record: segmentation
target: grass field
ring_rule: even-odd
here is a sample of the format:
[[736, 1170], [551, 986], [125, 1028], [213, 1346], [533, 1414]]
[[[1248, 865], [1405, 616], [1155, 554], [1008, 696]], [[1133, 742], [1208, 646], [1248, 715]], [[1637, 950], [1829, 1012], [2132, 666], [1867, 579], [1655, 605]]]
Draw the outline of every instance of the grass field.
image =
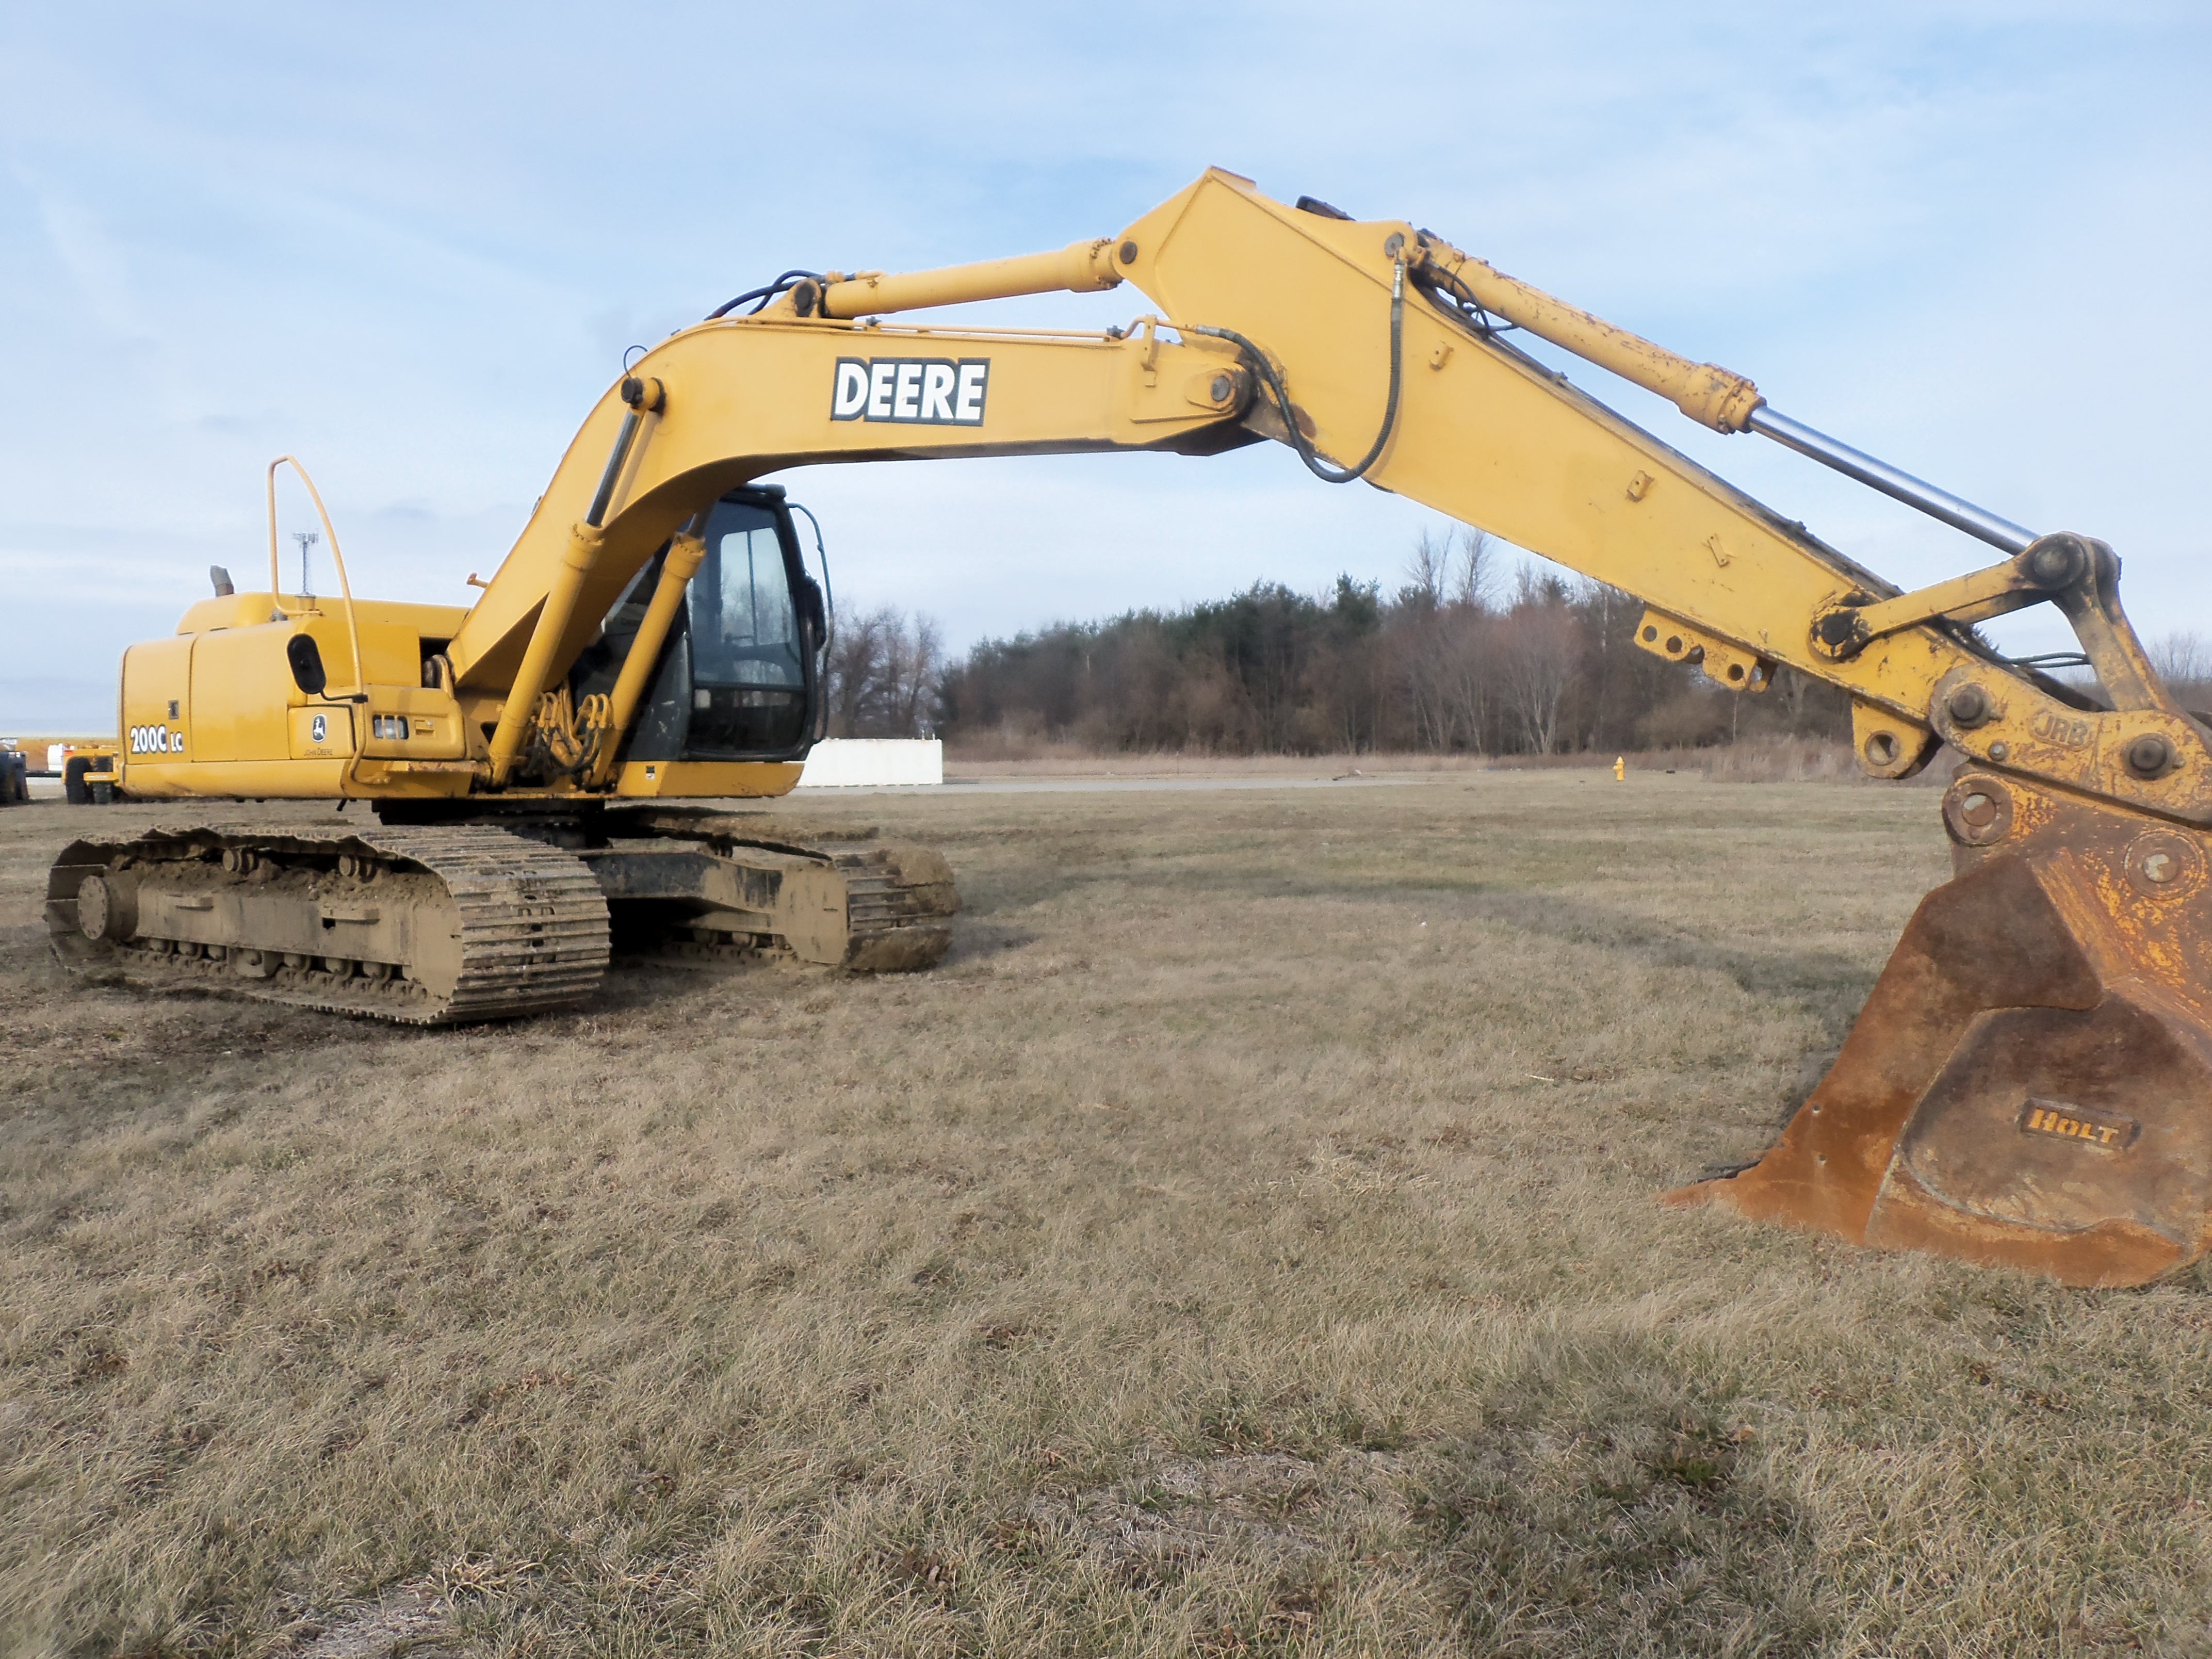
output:
[[149, 1000], [61, 981], [37, 914], [44, 862], [84, 823], [174, 818], [173, 808], [0, 811], [0, 1014], [8, 1034], [0, 1231], [0, 1648], [9, 1654], [1660, 1654], [1987, 1655], [2212, 1651], [2212, 1276], [2099, 1294], [1917, 1257], [1880, 1255], [1656, 1203], [1663, 1188], [1757, 1154], [1835, 1049], [1917, 895], [1946, 872], [1932, 791], [1574, 774], [1441, 773], [1407, 786], [1227, 793], [886, 795], [779, 805], [777, 820], [915, 837], [946, 851], [967, 896], [953, 955], [927, 975], [863, 982], [787, 969], [620, 974], [590, 1009], [499, 1027], [423, 1034], [204, 997]]

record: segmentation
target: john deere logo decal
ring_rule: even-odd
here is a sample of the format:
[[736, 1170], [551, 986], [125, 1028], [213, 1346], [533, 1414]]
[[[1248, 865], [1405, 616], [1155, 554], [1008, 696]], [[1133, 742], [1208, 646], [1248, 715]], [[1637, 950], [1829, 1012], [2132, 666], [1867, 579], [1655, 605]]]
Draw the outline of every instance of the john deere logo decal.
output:
[[310, 727], [311, 743], [320, 744], [325, 741], [327, 731], [326, 716], [319, 713], [312, 715]]
[[990, 362], [988, 359], [880, 358], [840, 358], [835, 367], [832, 421], [861, 420], [883, 422], [979, 426], [983, 423]]

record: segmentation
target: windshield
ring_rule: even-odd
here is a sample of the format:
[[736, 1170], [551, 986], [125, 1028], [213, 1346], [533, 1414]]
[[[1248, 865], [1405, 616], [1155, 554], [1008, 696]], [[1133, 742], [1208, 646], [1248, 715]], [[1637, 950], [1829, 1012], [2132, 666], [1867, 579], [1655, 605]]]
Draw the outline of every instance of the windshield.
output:
[[705, 556], [687, 591], [690, 698], [685, 754], [780, 754], [803, 744], [807, 726], [807, 678], [799, 611], [775, 511], [751, 501], [723, 501], [713, 509], [704, 532]]
[[761, 686], [803, 690], [805, 678], [796, 611], [774, 514], [749, 503], [723, 502], [709, 516], [704, 562], [689, 587], [693, 680], [697, 686]]

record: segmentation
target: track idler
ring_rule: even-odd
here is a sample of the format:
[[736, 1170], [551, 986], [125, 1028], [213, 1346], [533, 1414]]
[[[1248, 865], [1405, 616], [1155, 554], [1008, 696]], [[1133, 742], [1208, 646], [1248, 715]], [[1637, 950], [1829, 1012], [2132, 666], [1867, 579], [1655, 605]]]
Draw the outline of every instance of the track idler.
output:
[[1942, 811], [1954, 847], [1954, 878], [1923, 899], [1831, 1070], [1757, 1165], [1674, 1195], [1881, 1248], [1914, 1249], [2042, 1273], [2075, 1285], [2138, 1285], [2197, 1259], [2212, 1242], [2212, 884], [2203, 835], [2064, 796], [1990, 771], [1966, 769], [1949, 786]]

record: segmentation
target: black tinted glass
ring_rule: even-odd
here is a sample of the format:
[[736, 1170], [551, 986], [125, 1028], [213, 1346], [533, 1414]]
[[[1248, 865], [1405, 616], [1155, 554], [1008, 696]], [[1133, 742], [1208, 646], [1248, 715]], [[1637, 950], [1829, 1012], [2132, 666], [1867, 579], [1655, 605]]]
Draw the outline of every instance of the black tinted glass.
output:
[[689, 589], [695, 684], [803, 688], [805, 678], [797, 617], [784, 556], [773, 514], [763, 507], [723, 502], [709, 518], [705, 559]]
[[750, 503], [724, 501], [714, 508], [706, 526], [706, 556], [687, 592], [693, 703], [687, 752], [759, 753], [790, 750], [801, 742], [805, 723], [805, 667], [789, 567], [773, 511]]

